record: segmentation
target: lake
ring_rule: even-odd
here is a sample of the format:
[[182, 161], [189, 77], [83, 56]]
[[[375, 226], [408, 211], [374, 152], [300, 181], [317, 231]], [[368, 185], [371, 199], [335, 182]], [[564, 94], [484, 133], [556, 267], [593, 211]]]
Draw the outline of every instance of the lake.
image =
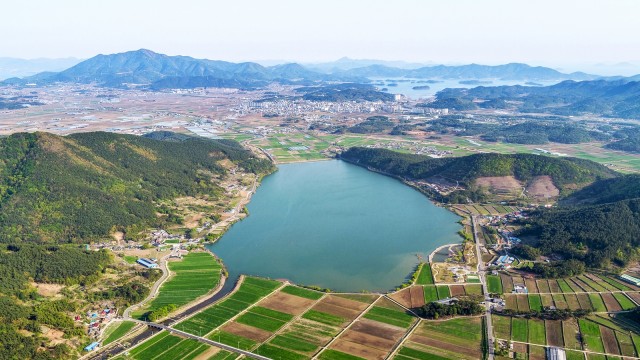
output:
[[206, 246], [222, 259], [229, 272], [229, 278], [225, 287], [230, 288], [240, 274], [286, 279], [302, 285], [316, 285], [338, 291], [388, 291], [404, 282], [418, 262], [417, 253], [427, 259], [429, 253], [443, 244], [460, 242], [458, 217], [444, 208], [437, 207], [418, 191], [394, 179], [339, 160], [279, 165], [277, 172], [264, 178], [248, 206], [249, 216], [231, 227], [217, 243]]

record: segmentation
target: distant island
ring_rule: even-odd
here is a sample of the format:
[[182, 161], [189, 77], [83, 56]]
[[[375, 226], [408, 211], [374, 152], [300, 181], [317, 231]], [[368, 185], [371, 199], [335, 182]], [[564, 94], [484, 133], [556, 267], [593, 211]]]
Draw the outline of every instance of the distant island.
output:
[[494, 83], [492, 82], [494, 81], [486, 80], [462, 80], [458, 82], [459, 84], [468, 85], [486, 85]]
[[426, 85], [421, 85], [419, 86], [415, 86], [411, 88], [414, 90], [429, 90], [430, 88], [430, 86]]

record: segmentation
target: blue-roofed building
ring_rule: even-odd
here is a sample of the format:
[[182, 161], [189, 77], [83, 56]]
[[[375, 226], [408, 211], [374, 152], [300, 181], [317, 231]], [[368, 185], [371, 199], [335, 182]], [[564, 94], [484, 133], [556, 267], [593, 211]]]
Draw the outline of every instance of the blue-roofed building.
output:
[[84, 348], [84, 350], [89, 352], [94, 350], [99, 346], [99, 342], [93, 342]]
[[141, 258], [137, 260], [137, 263], [148, 268], [157, 268], [158, 266], [158, 264], [148, 259], [144, 258]]

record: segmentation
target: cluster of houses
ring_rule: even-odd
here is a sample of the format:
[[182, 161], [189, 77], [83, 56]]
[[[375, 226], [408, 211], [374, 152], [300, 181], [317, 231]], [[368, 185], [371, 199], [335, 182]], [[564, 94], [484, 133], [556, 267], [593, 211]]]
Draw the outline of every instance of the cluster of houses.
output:
[[507, 269], [511, 267], [513, 263], [516, 259], [513, 257], [507, 254], [499, 257], [494, 261], [493, 265], [499, 267], [497, 268], [502, 268]]
[[[117, 315], [117, 309], [105, 305], [102, 310], [96, 311], [87, 311], [84, 317], [78, 314], [73, 318], [77, 322], [86, 321], [87, 331], [88, 336], [93, 339], [98, 339], [100, 335], [101, 330], [109, 324]], [[93, 351], [100, 345], [97, 341], [90, 344], [83, 349], [86, 351]]]

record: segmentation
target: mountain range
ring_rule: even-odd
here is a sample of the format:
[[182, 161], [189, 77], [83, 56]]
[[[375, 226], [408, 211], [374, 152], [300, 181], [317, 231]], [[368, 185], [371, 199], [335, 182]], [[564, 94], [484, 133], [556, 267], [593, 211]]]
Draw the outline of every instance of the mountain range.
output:
[[82, 61], [82, 60], [74, 58], [46, 59], [48, 58], [30, 59], [24, 59], [4, 57], [0, 57], [0, 80], [13, 77], [22, 77], [31, 76], [46, 71], [61, 71], [73, 66]]
[[315, 71], [296, 63], [284, 64], [266, 67], [254, 62], [235, 63], [217, 60], [197, 59], [186, 56], [170, 56], [143, 49], [108, 55], [98, 55], [59, 72], [45, 72], [23, 78], [13, 78], [5, 80], [3, 84], [23, 85], [28, 83], [47, 84], [59, 82], [90, 83], [111, 87], [134, 86], [141, 86], [153, 89], [211, 87], [254, 88], [263, 86], [273, 82], [308, 85], [327, 81], [354, 82], [369, 82], [368, 78], [379, 77], [401, 77], [433, 79], [471, 79], [494, 78], [506, 80], [581, 80], [597, 78], [597, 76], [583, 73], [565, 74], [550, 68], [534, 67], [524, 64], [510, 64], [494, 66], [472, 64], [460, 66], [427, 66], [416, 68], [403, 68], [377, 64], [352, 68], [348, 67], [331, 72]]
[[640, 81], [636, 81], [637, 76], [618, 80], [566, 81], [550, 86], [542, 87], [520, 86], [477, 87], [470, 89], [445, 89], [437, 94], [438, 101], [444, 101], [450, 103], [454, 100], [461, 104], [478, 104], [481, 108], [490, 103], [491, 108], [509, 108], [514, 107], [521, 112], [543, 112], [561, 115], [570, 115], [593, 114], [604, 116], [627, 118], [637, 118], [640, 114]]

